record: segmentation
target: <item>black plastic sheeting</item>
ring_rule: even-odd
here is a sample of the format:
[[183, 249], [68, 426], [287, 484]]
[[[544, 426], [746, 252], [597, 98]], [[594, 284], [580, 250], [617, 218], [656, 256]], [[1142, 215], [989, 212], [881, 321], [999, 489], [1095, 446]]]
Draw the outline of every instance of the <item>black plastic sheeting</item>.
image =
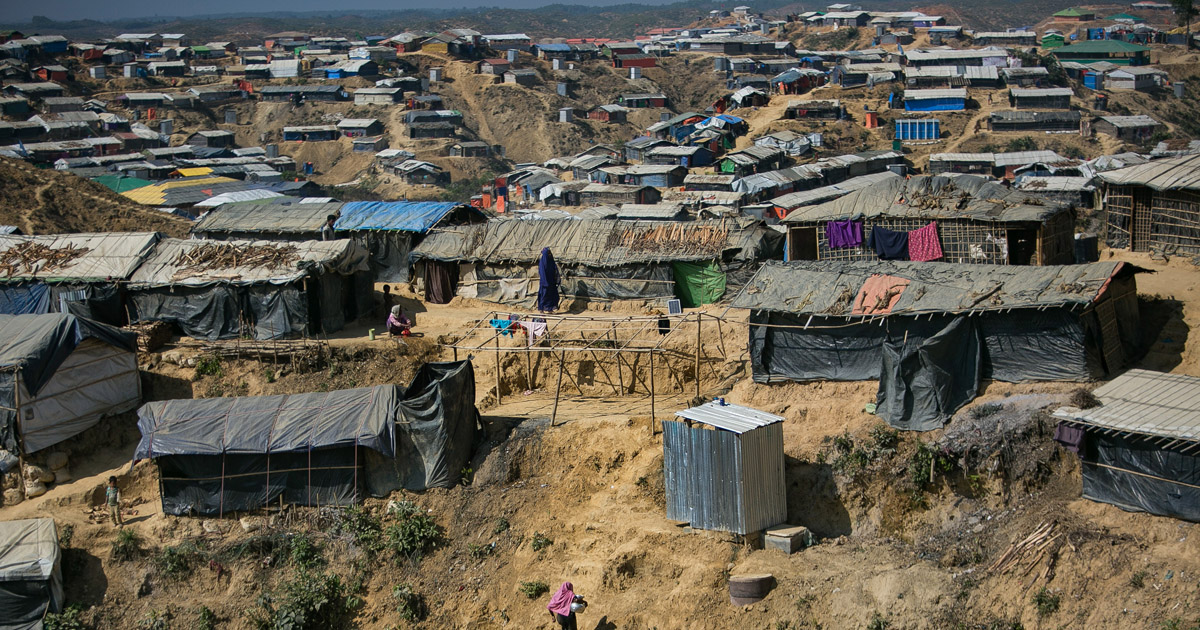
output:
[[4, 630], [41, 630], [43, 619], [50, 606], [53, 599], [49, 580], [23, 580], [21, 581], [0, 581], [0, 627]]
[[1200, 458], [1195, 453], [1185, 454], [1180, 449], [1193, 447], [1192, 442], [1184, 442], [1171, 449], [1154, 443], [1155, 439], [1129, 434], [1107, 434], [1085, 427], [1084, 443], [1080, 453], [1083, 482], [1083, 497], [1115, 505], [1125, 510], [1141, 511], [1200, 523], [1200, 463]]
[[975, 318], [943, 316], [930, 320], [917, 318], [891, 322], [884, 339], [876, 414], [893, 427], [908, 430], [925, 431], [940, 428], [956, 411], [975, 397], [981, 381], [982, 365], [982, 344]]
[[754, 381], [761, 382], [828, 380], [881, 380], [876, 411], [894, 427], [923, 431], [941, 427], [958, 408], [972, 400], [982, 379], [1010, 382], [1048, 381], [1086, 381], [1104, 376], [1095, 311], [1079, 313], [1056, 307], [1043, 311], [1024, 309], [1003, 313], [909, 317], [892, 317], [882, 321], [867, 322], [839, 317], [808, 317], [757, 310], [751, 312], [751, 324], [768, 324], [750, 327], [750, 350]]
[[295, 285], [283, 286], [269, 285], [265, 286], [256, 285], [245, 288], [246, 304], [253, 323], [255, 340], [271, 340], [304, 335], [307, 330], [308, 318], [308, 305], [304, 294]]
[[116, 328], [67, 314], [51, 314], [0, 315], [0, 446], [12, 453], [19, 452], [16, 422], [15, 372], [19, 370], [22, 384], [30, 394], [36, 395], [78, 345], [86, 339], [93, 338], [136, 353], [136, 335]]
[[378, 282], [410, 282], [410, 262], [409, 257], [416, 235], [410, 232], [394, 231], [367, 231], [353, 233], [353, 238], [370, 253], [369, 264]]
[[63, 312], [114, 326], [122, 326], [127, 323], [123, 305], [121, 290], [114, 284], [84, 283], [47, 285], [39, 282], [4, 285], [0, 290], [0, 314], [39, 314]]
[[50, 312], [50, 294], [49, 287], [42, 283], [20, 283], [0, 286], [0, 313], [8, 315], [37, 314], [42, 314]]
[[131, 317], [132, 321], [164, 321], [177, 325], [185, 335], [197, 339], [213, 340], [236, 338], [240, 333], [239, 314], [241, 310], [238, 288], [228, 285], [216, 285], [208, 287], [185, 287], [159, 288], [134, 291], [130, 295]]
[[359, 501], [366, 492], [379, 497], [397, 489], [419, 490], [457, 485], [473, 455], [480, 432], [472, 364], [468, 361], [424, 364], [406, 390], [390, 385], [322, 393], [277, 396], [164, 401], [146, 404], [139, 411], [140, 441], [133, 457], [154, 459], [159, 466], [164, 514], [210, 515], [257, 508], [278, 502], [301, 505], [347, 505]]
[[372, 495], [379, 496], [401, 489], [417, 491], [435, 487], [450, 488], [461, 482], [463, 469], [469, 465], [480, 434], [479, 415], [475, 405], [475, 379], [472, 364], [468, 361], [438, 363], [427, 363], [421, 368], [401, 397], [395, 426], [396, 440], [396, 457], [390, 460], [372, 454], [368, 456], [368, 488]]

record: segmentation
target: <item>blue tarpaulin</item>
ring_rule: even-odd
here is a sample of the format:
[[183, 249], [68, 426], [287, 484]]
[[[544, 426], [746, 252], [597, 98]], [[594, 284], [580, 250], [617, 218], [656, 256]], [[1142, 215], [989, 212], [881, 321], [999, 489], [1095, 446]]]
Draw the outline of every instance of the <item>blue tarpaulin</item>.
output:
[[0, 287], [0, 314], [11, 315], [38, 314], [44, 314], [49, 312], [50, 302], [50, 293], [48, 287], [41, 283], [31, 284], [12, 285]]
[[959, 111], [965, 109], [965, 99], [961, 98], [931, 98], [913, 99], [909, 97], [904, 100], [905, 111]]
[[423, 233], [428, 231], [448, 214], [463, 204], [455, 202], [349, 202], [341, 205], [341, 216], [335, 225], [335, 230], [391, 230]]

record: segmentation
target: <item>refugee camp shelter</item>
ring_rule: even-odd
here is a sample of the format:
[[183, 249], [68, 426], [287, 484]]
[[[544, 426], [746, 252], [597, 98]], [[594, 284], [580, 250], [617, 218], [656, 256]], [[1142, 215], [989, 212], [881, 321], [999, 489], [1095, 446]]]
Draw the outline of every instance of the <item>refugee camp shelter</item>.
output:
[[416, 282], [428, 301], [444, 304], [456, 295], [502, 303], [525, 304], [536, 298], [538, 287], [538, 262], [543, 248], [548, 248], [557, 262], [563, 297], [587, 300], [662, 300], [678, 297], [688, 306], [716, 302], [728, 288], [743, 285], [761, 260], [779, 256], [783, 236], [748, 218], [735, 220], [678, 222], [663, 224], [606, 220], [576, 220], [498, 221], [431, 232], [412, 252]]
[[1051, 54], [1055, 56], [1059, 62], [1075, 62], [1083, 64], [1088, 64], [1099, 61], [1104, 61], [1118, 65], [1141, 66], [1148, 65], [1150, 61], [1149, 52], [1151, 48], [1117, 39], [1104, 39], [1079, 42], [1052, 49]]
[[0, 235], [0, 261], [12, 266], [0, 283], [0, 313], [12, 315], [63, 312], [115, 326], [125, 325], [127, 320], [121, 283], [128, 279], [161, 238], [155, 232], [129, 232], [125, 233], [91, 233], [35, 236]]
[[1181, 157], [1156, 160], [1135, 166], [1099, 173], [1099, 179], [1105, 184], [1104, 203], [1105, 220], [1104, 239], [1108, 246], [1140, 252], [1173, 248], [1180, 254], [1200, 254], [1200, 153]]
[[0, 448], [14, 454], [34, 453], [64, 441], [95, 425], [102, 417], [127, 411], [139, 405], [141, 392], [136, 356], [136, 337], [131, 333], [69, 314], [50, 313], [46, 314], [0, 315]]
[[[1004, 265], [1050, 265], [1074, 263], [1073, 227], [1076, 213], [1069, 204], [1058, 203], [1005, 187], [982, 176], [964, 175], [954, 177], [921, 175], [910, 178], [889, 177], [824, 203], [792, 209], [781, 222], [787, 227], [787, 260], [845, 260], [876, 261], [881, 259], [875, 238], [903, 239], [906, 243], [895, 246], [902, 251], [885, 253], [919, 260]], [[911, 233], [920, 229], [933, 230], [936, 251], [916, 250]], [[881, 234], [876, 229], [892, 233]]]
[[984, 379], [1009, 382], [1094, 380], [1118, 372], [1137, 349], [1140, 334], [1135, 275], [1141, 269], [1120, 261], [1041, 267], [960, 264], [950, 265], [903, 261], [804, 261], [780, 263], [767, 262], [733, 301], [732, 307], [750, 309], [750, 352], [755, 382], [880, 379], [875, 412], [893, 427], [923, 431], [941, 427], [955, 411], [973, 399]]
[[1070, 88], [1012, 88], [1009, 92], [1010, 103], [1018, 110], [1031, 109], [1049, 110], [1056, 109], [1069, 109], [1073, 92]]
[[227, 512], [255, 509], [281, 502], [296, 505], [348, 505], [362, 500], [364, 493], [379, 497], [401, 488], [417, 491], [435, 487], [454, 487], [461, 479], [461, 469], [470, 463], [479, 434], [478, 412], [474, 404], [474, 374], [470, 361], [424, 364], [407, 388], [390, 385], [294, 395], [159, 401], [145, 405], [139, 410], [140, 441], [133, 457], [153, 460], [159, 469], [163, 513], [178, 515], [221, 515]]
[[1092, 391], [1101, 405], [1088, 409], [1061, 407], [1052, 414], [1061, 421], [1055, 439], [1080, 457], [1083, 497], [1131, 511], [1138, 511], [1196, 522], [1200, 519], [1200, 377], [1135, 369], [1121, 375]]
[[995, 132], [1024, 132], [1079, 131], [1082, 115], [1078, 110], [1055, 111], [1002, 110], [990, 112], [988, 120], [989, 130]]
[[373, 309], [368, 251], [353, 240], [279, 242], [267, 241], [220, 241], [165, 239], [132, 275], [129, 284], [131, 318], [135, 321], [165, 321], [176, 325], [189, 337], [210, 340], [236, 338], [251, 335], [258, 341], [333, 333]]
[[783, 450], [782, 417], [746, 407], [714, 401], [675, 413], [680, 420], [663, 422], [664, 481], [667, 519], [684, 522], [697, 529], [726, 531], [743, 535], [764, 530], [785, 521], [787, 516], [786, 485]]
[[40, 518], [0, 522], [0, 627], [15, 630], [41, 630], [47, 613], [60, 613], [64, 606], [64, 597], [61, 564], [62, 557], [54, 520], [50, 518]]
[[1149, 116], [1142, 114], [1138, 115], [1116, 116], [1100, 116], [1092, 122], [1093, 129], [1098, 133], [1104, 133], [1129, 142], [1145, 142], [1151, 139], [1154, 133], [1162, 128], [1162, 124]]
[[383, 458], [395, 457], [394, 413], [399, 392], [396, 387], [387, 385], [327, 392], [257, 397], [228, 397], [158, 401], [144, 405], [139, 411], [138, 427], [142, 435], [133, 458], [152, 460], [158, 467], [163, 513], [175, 515], [208, 516], [260, 508], [273, 503], [310, 506], [330, 505], [343, 506], [359, 502], [364, 495], [366, 450], [374, 450]]
[[932, 111], [960, 111], [966, 108], [967, 90], [962, 88], [949, 88], [947, 89], [929, 89], [905, 90], [903, 99], [905, 111], [927, 112]]
[[192, 232], [196, 237], [219, 240], [246, 239], [281, 241], [314, 240], [320, 238], [320, 230], [328, 215], [338, 215], [334, 233], [354, 240], [370, 252], [370, 263], [377, 282], [406, 282], [409, 278], [408, 252], [434, 226], [484, 221], [485, 217], [479, 210], [465, 204], [450, 202], [356, 202], [316, 204], [289, 201], [281, 203], [247, 203], [222, 205], [196, 222]]

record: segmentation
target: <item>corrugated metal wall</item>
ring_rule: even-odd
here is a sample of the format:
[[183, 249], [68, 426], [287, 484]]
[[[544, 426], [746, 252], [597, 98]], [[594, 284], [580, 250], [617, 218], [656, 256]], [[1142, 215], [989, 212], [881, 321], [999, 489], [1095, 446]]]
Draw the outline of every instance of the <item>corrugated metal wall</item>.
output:
[[681, 422], [664, 421], [664, 475], [668, 519], [687, 522], [698, 529], [719, 530], [743, 534], [761, 530], [786, 521], [786, 502], [782, 442], [782, 424], [777, 423], [739, 435], [728, 431], [690, 428]]

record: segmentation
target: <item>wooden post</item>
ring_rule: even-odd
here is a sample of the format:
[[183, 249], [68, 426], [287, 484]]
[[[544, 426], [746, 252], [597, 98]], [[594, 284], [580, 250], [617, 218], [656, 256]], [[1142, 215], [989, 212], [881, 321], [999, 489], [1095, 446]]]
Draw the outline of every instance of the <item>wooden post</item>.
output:
[[[21, 371], [18, 369], [14, 371], [13, 384], [13, 389], [15, 413], [14, 415], [15, 423], [13, 428], [15, 434], [14, 438], [21, 435], [22, 431], [21, 426], [23, 422], [21, 411], [20, 382]], [[25, 475], [24, 444], [20, 442], [18, 455], [19, 479], [19, 489], [22, 500], [27, 499], [25, 479]]]
[[697, 330], [696, 339], [695, 362], [695, 396], [698, 400], [701, 394], [701, 386], [700, 381], [701, 377], [700, 370], [701, 365], [702, 325], [702, 321], [703, 313], [697, 313]]
[[453, 346], [453, 358], [455, 362], [458, 362], [458, 350], [457, 346]]
[[501, 370], [500, 347], [500, 335], [498, 332], [495, 337], [495, 370], [496, 392], [496, 400], [498, 406], [501, 402]]
[[615, 323], [611, 323], [611, 329], [613, 341], [614, 355], [617, 367], [618, 379], [618, 383], [620, 387], [620, 395], [624, 395], [625, 391], [623, 381], [623, 373], [620, 355], [622, 355], [618, 347], [615, 327]]
[[655, 433], [654, 423], [655, 419], [655, 386], [654, 363], [654, 350], [651, 348], [649, 361], [650, 369], [650, 387], [651, 409], [649, 426], [652, 437]]
[[564, 369], [565, 357], [565, 351], [559, 353], [560, 363], [560, 367], [556, 384], [555, 392], [555, 396], [551, 420], [551, 427], [555, 426], [561, 388], [562, 378]]
[[727, 355], [723, 338], [722, 321], [723, 317], [717, 317], [716, 319], [718, 330], [718, 339], [719, 339], [722, 356], [722, 360], [727, 359]]

